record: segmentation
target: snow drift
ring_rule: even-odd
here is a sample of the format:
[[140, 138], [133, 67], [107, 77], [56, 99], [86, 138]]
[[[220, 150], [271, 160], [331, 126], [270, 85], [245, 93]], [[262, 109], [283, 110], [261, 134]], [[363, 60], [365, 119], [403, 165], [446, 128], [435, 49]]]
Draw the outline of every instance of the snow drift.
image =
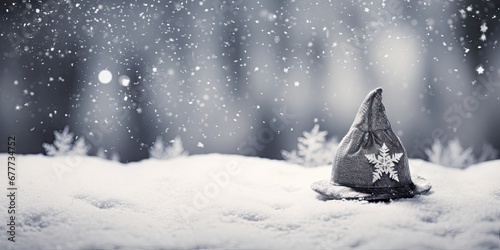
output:
[[[16, 217], [16, 243], [5, 240], [6, 222], [0, 228], [4, 233], [4, 238], [0, 243], [0, 249], [35, 249], [196, 248], [327, 249], [347, 247], [376, 249], [411, 248], [468, 249], [499, 248], [500, 202], [500, 160], [472, 166], [464, 170], [447, 168], [419, 160], [410, 160], [411, 171], [428, 179], [434, 186], [428, 195], [382, 203], [372, 203], [353, 201], [322, 201], [310, 188], [311, 182], [330, 177], [331, 167], [305, 168], [280, 161], [231, 155], [212, 154], [183, 157], [170, 160], [146, 160], [135, 163], [123, 164], [92, 157], [49, 157], [38, 155], [20, 155], [17, 160], [18, 205]], [[7, 221], [7, 200], [5, 192], [1, 207], [0, 219]], [[1, 177], [1, 183], [6, 187], [7, 177]], [[3, 153], [1, 159], [6, 159], [7, 155]]]

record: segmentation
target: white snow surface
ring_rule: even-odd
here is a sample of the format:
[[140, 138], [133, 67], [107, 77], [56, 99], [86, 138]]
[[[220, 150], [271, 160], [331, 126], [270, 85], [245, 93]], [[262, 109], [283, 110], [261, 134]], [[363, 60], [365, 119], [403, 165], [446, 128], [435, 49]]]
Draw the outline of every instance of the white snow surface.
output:
[[[2, 236], [0, 249], [190, 249], [194, 248], [269, 249], [327, 249], [350, 248], [375, 249], [427, 248], [442, 249], [498, 249], [500, 245], [500, 160], [471, 166], [464, 170], [447, 168], [419, 160], [410, 160], [411, 171], [426, 178], [434, 186], [429, 194], [410, 199], [402, 199], [389, 202], [372, 203], [356, 201], [323, 201], [309, 188], [312, 182], [330, 178], [330, 166], [306, 168], [281, 161], [231, 155], [210, 154], [183, 157], [167, 160], [145, 160], [135, 163], [123, 164], [94, 157], [49, 157], [38, 155], [21, 155], [16, 158], [17, 172], [16, 243], [7, 241], [6, 226], [8, 219], [6, 189], [1, 202], [0, 212]], [[6, 163], [0, 183], [7, 187]], [[7, 160], [7, 154], [1, 154], [1, 159]]]

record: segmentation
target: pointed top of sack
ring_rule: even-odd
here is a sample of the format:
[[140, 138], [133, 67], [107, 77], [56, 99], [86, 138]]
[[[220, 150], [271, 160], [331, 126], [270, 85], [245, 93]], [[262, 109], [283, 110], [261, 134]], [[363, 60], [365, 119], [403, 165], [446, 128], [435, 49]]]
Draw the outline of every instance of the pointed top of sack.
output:
[[352, 126], [357, 128], [363, 131], [373, 131], [387, 129], [392, 128], [385, 112], [385, 108], [382, 102], [382, 88], [378, 87], [367, 95], [360, 107], [353, 123]]

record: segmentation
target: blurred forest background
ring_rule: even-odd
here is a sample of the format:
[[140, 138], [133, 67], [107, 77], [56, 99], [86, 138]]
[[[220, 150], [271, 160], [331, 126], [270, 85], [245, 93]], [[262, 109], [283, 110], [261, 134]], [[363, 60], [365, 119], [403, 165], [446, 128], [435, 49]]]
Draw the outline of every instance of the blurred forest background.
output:
[[122, 161], [135, 161], [148, 157], [148, 150], [159, 135], [166, 141], [178, 136], [191, 154], [219, 152], [281, 159], [280, 151], [297, 148], [297, 138], [317, 124], [332, 137], [340, 138], [346, 134], [365, 95], [380, 85], [384, 90], [384, 104], [394, 130], [402, 140], [410, 157], [426, 159], [425, 151], [436, 139], [445, 142], [458, 137], [464, 147], [473, 147], [477, 155], [485, 142], [500, 149], [500, 54], [498, 49], [500, 4], [495, 1], [382, 0], [360, 1], [222, 1], [75, 1], [50, 0], [46, 1], [2, 1], [0, 8], [0, 139], [14, 134], [17, 139], [17, 153], [43, 153], [42, 143], [54, 141], [53, 130], [62, 130], [67, 124], [75, 135], [83, 137], [92, 148], [89, 154], [96, 154], [99, 149], [119, 154]]

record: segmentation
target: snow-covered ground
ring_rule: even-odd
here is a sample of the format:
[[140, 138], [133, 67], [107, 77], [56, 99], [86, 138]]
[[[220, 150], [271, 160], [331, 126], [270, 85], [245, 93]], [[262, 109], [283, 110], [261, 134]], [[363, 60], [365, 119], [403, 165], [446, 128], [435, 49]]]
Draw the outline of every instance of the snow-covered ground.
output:
[[[423, 248], [456, 249], [488, 249], [500, 247], [500, 160], [472, 166], [464, 170], [451, 169], [418, 160], [410, 160], [411, 171], [428, 179], [434, 186], [429, 194], [411, 199], [396, 200], [389, 203], [370, 203], [354, 201], [322, 201], [310, 188], [311, 182], [329, 178], [331, 167], [305, 168], [280, 161], [231, 155], [210, 154], [177, 158], [172, 160], [145, 160], [137, 163], [123, 164], [92, 157], [75, 158], [32, 155], [17, 156], [17, 182], [18, 186], [16, 243], [6, 240], [7, 196], [3, 194], [0, 211], [2, 237], [0, 249], [128, 249], [187, 248], [328, 249], [348, 247], [368, 249]], [[5, 164], [0, 183], [6, 188]], [[0, 154], [5, 163], [8, 155]]]

